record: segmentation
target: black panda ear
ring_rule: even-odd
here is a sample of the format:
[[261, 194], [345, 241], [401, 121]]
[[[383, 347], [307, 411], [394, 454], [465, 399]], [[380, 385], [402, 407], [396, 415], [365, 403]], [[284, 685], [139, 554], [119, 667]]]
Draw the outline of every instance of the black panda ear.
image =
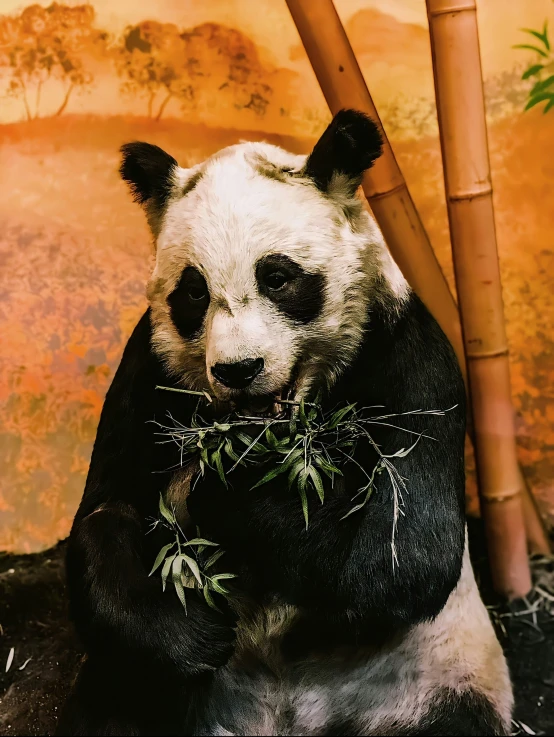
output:
[[382, 153], [382, 138], [376, 123], [363, 113], [352, 109], [339, 111], [316, 144], [306, 163], [303, 175], [313, 180], [317, 187], [324, 192], [328, 191], [335, 175], [341, 175], [341, 186], [346, 185], [350, 194], [354, 194], [361, 182], [364, 173]]
[[157, 146], [142, 142], [132, 142], [124, 145], [120, 149], [122, 160], [119, 172], [122, 178], [128, 185], [135, 201], [145, 206], [149, 214], [159, 213], [164, 209], [173, 187], [173, 172], [178, 165], [176, 160]]

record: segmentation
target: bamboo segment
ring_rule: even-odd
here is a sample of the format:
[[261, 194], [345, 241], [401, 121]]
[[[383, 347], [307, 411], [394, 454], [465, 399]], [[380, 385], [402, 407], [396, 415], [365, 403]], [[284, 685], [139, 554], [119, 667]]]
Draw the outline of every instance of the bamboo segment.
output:
[[455, 303], [387, 138], [358, 64], [332, 0], [287, 0], [287, 4], [330, 110], [334, 114], [343, 108], [352, 108], [368, 114], [379, 125], [384, 142], [383, 153], [364, 178], [363, 189], [393, 257], [409, 283], [435, 317], [452, 344], [465, 376], [465, 361], [459, 316]]
[[475, 0], [427, 0], [438, 116], [454, 266], [463, 330], [474, 427], [474, 440], [482, 513], [485, 523], [494, 584], [498, 592], [510, 599], [527, 595], [531, 587], [522, 504], [522, 487], [516, 452], [514, 417], [511, 396], [508, 356], [496, 238]]

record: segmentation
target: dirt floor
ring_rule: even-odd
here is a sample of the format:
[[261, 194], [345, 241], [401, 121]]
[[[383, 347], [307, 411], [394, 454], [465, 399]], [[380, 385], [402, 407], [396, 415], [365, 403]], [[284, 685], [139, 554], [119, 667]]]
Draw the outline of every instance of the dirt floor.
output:
[[[44, 553], [25, 556], [0, 556], [0, 735], [49, 735], [54, 731], [58, 713], [77, 668], [81, 654], [68, 620], [64, 586], [63, 557], [64, 543]], [[498, 631], [509, 661], [516, 694], [516, 707], [514, 733], [554, 735], [554, 616], [540, 613], [535, 623], [531, 615], [498, 618], [498, 614], [510, 614], [505, 608], [496, 614], [496, 620], [502, 622], [506, 632]], [[470, 533], [474, 563], [485, 601], [494, 604], [488, 575], [483, 540], [479, 523], [471, 523]], [[530, 608], [528, 602], [519, 602], [513, 608], [515, 612]]]

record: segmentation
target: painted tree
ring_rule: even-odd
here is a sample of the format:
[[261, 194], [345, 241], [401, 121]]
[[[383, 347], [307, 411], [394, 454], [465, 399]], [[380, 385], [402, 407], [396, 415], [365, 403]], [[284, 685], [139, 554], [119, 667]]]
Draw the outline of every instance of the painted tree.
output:
[[122, 89], [126, 92], [145, 97], [147, 101], [148, 116], [157, 120], [161, 118], [169, 102], [174, 98], [191, 101], [194, 97], [193, 78], [201, 73], [184, 55], [184, 46], [179, 29], [173, 24], [147, 20], [126, 28], [117, 60], [118, 71], [123, 78]]
[[182, 110], [188, 110], [203, 105], [222, 104], [222, 98], [231, 97], [230, 102], [238, 108], [250, 109], [261, 116], [266, 110], [272, 90], [265, 80], [269, 74], [261, 62], [254, 43], [240, 31], [213, 23], [208, 23], [183, 31], [173, 24], [147, 20], [126, 28], [122, 40], [117, 63], [124, 91], [145, 98], [149, 117], [159, 121], [171, 99], [178, 101]]
[[54, 80], [61, 84], [63, 96], [54, 115], [62, 115], [73, 93], [78, 89], [84, 90], [93, 81], [93, 75], [89, 67], [90, 51], [107, 42], [108, 34], [94, 27], [95, 13], [91, 5], [86, 4], [74, 6], [53, 3], [47, 7], [32, 5], [25, 8], [17, 15], [0, 18], [0, 64], [9, 73], [8, 94], [22, 100], [27, 120], [39, 117], [42, 92], [45, 84]]

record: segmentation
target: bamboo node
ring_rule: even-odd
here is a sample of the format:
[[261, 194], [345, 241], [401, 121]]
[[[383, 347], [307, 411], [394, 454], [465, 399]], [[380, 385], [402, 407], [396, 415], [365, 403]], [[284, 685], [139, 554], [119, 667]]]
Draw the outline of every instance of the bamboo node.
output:
[[521, 489], [516, 489], [518, 490], [497, 495], [484, 494], [480, 494], [480, 499], [488, 504], [492, 504], [501, 503], [508, 501], [516, 497], [521, 495]]
[[506, 347], [492, 351], [475, 352], [466, 351], [466, 360], [472, 360], [487, 359], [508, 356], [509, 354], [509, 349]]
[[366, 193], [364, 188], [364, 193], [368, 201], [371, 202], [375, 200], [382, 199], [392, 195], [404, 189], [407, 189], [407, 186], [405, 182], [403, 182], [398, 185], [388, 190], [380, 192], [376, 192], [375, 194], [370, 194]]
[[492, 186], [487, 186], [487, 187], [469, 191], [466, 192], [454, 193], [448, 195], [448, 200], [452, 202], [470, 200], [470, 201], [476, 199], [492, 195], [493, 191]]
[[459, 0], [457, 2], [434, 9], [428, 9], [428, 16], [431, 18], [437, 17], [441, 15], [450, 13], [455, 14], [468, 11], [472, 12], [476, 12], [476, 4], [475, 0]]

